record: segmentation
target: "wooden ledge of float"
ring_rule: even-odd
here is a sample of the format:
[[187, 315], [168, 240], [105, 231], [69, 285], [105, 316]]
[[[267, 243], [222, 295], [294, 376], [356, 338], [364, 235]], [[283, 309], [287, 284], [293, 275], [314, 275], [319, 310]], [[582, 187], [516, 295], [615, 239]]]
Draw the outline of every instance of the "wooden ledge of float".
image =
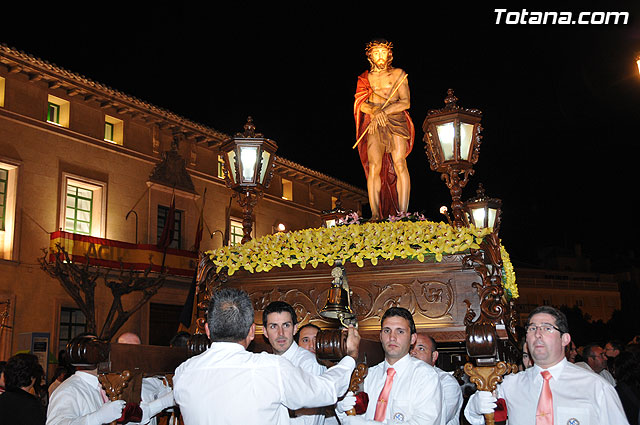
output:
[[175, 347], [148, 345], [143, 345], [110, 343], [110, 357], [108, 362], [100, 364], [99, 369], [99, 373], [116, 372], [120, 372], [126, 370], [133, 371], [138, 368], [143, 371], [145, 376], [173, 374], [176, 368], [187, 359], [187, 347]]
[[[357, 316], [361, 335], [366, 339], [379, 342], [380, 320], [384, 312], [391, 306], [402, 306], [412, 312], [418, 331], [428, 332], [438, 341], [465, 341], [464, 317], [467, 311], [465, 300], [469, 301], [476, 314], [480, 311], [479, 296], [472, 283], [482, 281], [481, 277], [474, 269], [463, 269], [463, 259], [466, 253], [444, 256], [440, 263], [429, 257], [423, 262], [407, 259], [379, 260], [375, 267], [366, 259], [363, 268], [349, 262], [344, 265], [352, 295], [351, 304]], [[324, 328], [336, 327], [336, 323], [322, 319], [318, 313], [324, 306], [332, 279], [331, 272], [334, 266], [320, 264], [315, 268], [308, 264], [304, 270], [298, 265], [274, 268], [267, 272], [250, 272], [243, 270], [236, 271], [223, 286], [236, 287], [247, 291], [256, 309], [257, 334], [262, 334], [262, 311], [271, 301], [282, 300], [292, 305], [297, 312], [299, 327], [310, 322]]]

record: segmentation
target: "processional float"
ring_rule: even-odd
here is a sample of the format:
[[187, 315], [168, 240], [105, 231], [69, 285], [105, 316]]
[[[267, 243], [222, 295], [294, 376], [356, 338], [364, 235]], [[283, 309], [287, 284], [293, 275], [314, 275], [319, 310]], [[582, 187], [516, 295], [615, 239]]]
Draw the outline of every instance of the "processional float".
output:
[[[201, 255], [196, 286], [197, 305], [196, 314], [197, 329], [189, 348], [193, 355], [205, 350], [209, 343], [203, 331], [210, 294], [223, 287], [235, 287], [248, 292], [256, 311], [255, 322], [262, 326], [262, 311], [271, 301], [282, 300], [294, 307], [300, 325], [311, 322], [321, 327], [316, 344], [317, 359], [334, 361], [346, 354], [346, 336], [340, 329], [357, 322], [362, 339], [359, 363], [352, 380], [352, 389], [356, 389], [366, 375], [367, 364], [372, 365], [384, 359], [378, 340], [381, 316], [391, 306], [406, 307], [413, 315], [418, 331], [427, 333], [439, 342], [464, 342], [463, 357], [467, 359], [463, 369], [479, 390], [493, 391], [506, 373], [515, 372], [520, 355], [516, 332], [517, 317], [513, 301], [518, 296], [512, 264], [498, 236], [501, 201], [486, 197], [481, 186], [476, 197], [463, 204], [461, 194], [478, 160], [481, 140], [481, 111], [459, 107], [453, 91], [449, 89], [443, 109], [429, 111], [423, 125], [425, 148], [431, 169], [441, 174], [452, 195], [452, 218], [444, 211], [448, 222], [432, 222], [417, 214], [401, 214], [387, 221], [364, 222], [354, 214], [343, 213], [342, 225], [268, 235], [234, 247], [225, 247]], [[227, 162], [227, 174], [238, 173], [239, 160], [233, 170]], [[493, 414], [486, 417], [486, 423], [493, 424]]]

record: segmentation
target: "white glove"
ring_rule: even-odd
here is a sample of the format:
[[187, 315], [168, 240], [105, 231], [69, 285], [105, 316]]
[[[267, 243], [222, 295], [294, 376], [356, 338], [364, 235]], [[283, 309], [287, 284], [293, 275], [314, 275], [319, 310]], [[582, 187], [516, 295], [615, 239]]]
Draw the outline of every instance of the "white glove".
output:
[[475, 416], [480, 416], [484, 414], [493, 413], [498, 404], [496, 404], [497, 400], [496, 398], [491, 392], [485, 391], [478, 391], [472, 395], [468, 403], [468, 408], [469, 412]]
[[169, 390], [161, 395], [159, 395], [157, 399], [149, 403], [149, 406], [152, 407], [152, 410], [157, 410], [156, 414], [163, 410], [175, 405], [173, 394], [173, 392], [170, 388]]
[[345, 416], [347, 417], [341, 419], [341, 421], [342, 425], [379, 425], [383, 423], [381, 422], [374, 421], [372, 420], [368, 420], [364, 419], [364, 416]]
[[147, 423], [156, 415], [166, 409], [175, 405], [173, 394], [172, 390], [170, 389], [161, 395], [156, 399], [148, 403], [142, 402], [140, 406], [143, 412], [141, 423]]
[[122, 414], [123, 409], [126, 404], [125, 400], [115, 400], [117, 401], [107, 402], [101, 406], [99, 410], [88, 415], [87, 419], [89, 419], [88, 423], [94, 425], [101, 425], [106, 423], [110, 423], [120, 418]]
[[353, 392], [349, 391], [342, 400], [338, 402], [335, 409], [337, 413], [344, 413], [350, 410], [355, 406], [356, 402], [356, 398]]

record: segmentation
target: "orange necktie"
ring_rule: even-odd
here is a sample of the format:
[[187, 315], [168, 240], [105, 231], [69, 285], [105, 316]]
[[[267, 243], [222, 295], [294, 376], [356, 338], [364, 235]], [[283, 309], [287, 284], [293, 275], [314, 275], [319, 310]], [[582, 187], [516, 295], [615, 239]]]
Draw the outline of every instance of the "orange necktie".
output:
[[536, 412], [536, 425], [553, 425], [553, 408], [552, 395], [549, 383], [549, 381], [552, 377], [549, 371], [542, 371], [541, 374], [544, 380]]
[[389, 394], [391, 390], [393, 379], [395, 375], [396, 371], [392, 368], [387, 368], [387, 377], [383, 388], [379, 396], [376, 407], [374, 418], [375, 421], [382, 422], [385, 420]]

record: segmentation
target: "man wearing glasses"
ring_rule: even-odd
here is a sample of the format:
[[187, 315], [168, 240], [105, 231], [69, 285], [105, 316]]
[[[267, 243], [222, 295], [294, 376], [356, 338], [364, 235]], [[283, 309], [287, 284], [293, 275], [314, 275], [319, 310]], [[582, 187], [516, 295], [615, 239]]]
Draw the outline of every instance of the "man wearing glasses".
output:
[[[571, 341], [566, 317], [562, 312], [551, 306], [540, 306], [530, 313], [526, 327], [526, 339], [534, 366], [516, 374], [507, 375], [497, 389], [497, 396], [506, 400], [508, 411], [508, 420], [510, 424], [534, 425], [589, 425], [612, 424], [629, 425], [615, 388], [598, 376], [580, 367], [568, 362], [565, 357], [565, 348]], [[484, 414], [493, 412], [496, 406], [496, 398], [491, 392], [477, 391], [470, 399], [464, 413], [468, 421], [473, 425], [484, 424]]]

